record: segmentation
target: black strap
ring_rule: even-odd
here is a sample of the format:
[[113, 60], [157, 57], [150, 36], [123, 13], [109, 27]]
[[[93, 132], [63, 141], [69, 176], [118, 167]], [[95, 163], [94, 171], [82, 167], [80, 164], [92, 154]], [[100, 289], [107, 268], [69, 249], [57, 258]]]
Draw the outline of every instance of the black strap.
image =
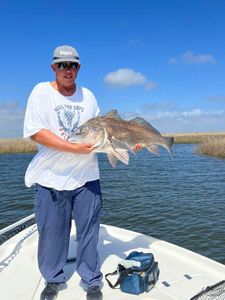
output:
[[115, 289], [117, 285], [118, 287], [119, 283], [118, 280], [119, 282], [119, 277], [117, 281], [114, 285], [108, 280], [110, 279], [106, 278], [111, 275], [116, 275], [118, 273], [116, 269], [115, 271], [111, 273], [107, 273], [105, 276], [105, 278], [111, 288]]
[[[122, 265], [118, 265], [118, 269], [111, 273], [109, 273], [105, 275], [105, 278], [111, 288], [115, 289], [123, 280], [128, 274], [133, 273], [132, 269], [131, 268], [125, 269]], [[114, 285], [111, 283], [107, 277], [109, 276], [116, 275], [118, 274], [119, 271], [119, 276], [119, 277]]]

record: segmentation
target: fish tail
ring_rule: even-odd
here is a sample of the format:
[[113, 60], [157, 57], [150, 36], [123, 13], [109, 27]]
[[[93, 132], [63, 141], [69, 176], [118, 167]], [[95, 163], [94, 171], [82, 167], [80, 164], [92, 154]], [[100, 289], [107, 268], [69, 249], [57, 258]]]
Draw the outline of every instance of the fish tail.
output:
[[171, 149], [174, 142], [174, 137], [164, 137], [165, 144], [161, 146], [164, 146], [167, 150], [169, 153], [171, 157], [173, 157], [172, 153], [172, 149]]

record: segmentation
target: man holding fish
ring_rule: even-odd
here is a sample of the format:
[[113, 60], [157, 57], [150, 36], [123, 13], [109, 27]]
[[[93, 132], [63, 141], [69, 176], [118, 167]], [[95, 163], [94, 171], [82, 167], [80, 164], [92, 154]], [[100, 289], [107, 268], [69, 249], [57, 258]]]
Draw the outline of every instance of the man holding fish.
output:
[[46, 300], [55, 299], [59, 291], [61, 283], [66, 281], [63, 269], [66, 263], [70, 238], [71, 218], [76, 221], [77, 239], [76, 269], [81, 278], [81, 285], [87, 292], [87, 300], [102, 299], [101, 287], [102, 279], [101, 266], [97, 248], [102, 202], [99, 180], [99, 172], [97, 158], [93, 152], [93, 145], [89, 143], [71, 143], [67, 141], [73, 131], [89, 119], [98, 116], [99, 110], [95, 97], [90, 90], [76, 85], [75, 81], [80, 68], [80, 59], [76, 49], [69, 46], [60, 46], [55, 49], [51, 66], [56, 78], [54, 82], [43, 82], [36, 85], [32, 91], [28, 101], [24, 124], [24, 138], [29, 137], [38, 144], [38, 151], [28, 167], [25, 177], [26, 186], [36, 185], [35, 202], [35, 215], [39, 234], [38, 257], [39, 269], [47, 284], [40, 297]]
[[77, 50], [70, 46], [60, 46], [55, 49], [51, 66], [56, 78], [54, 82], [43, 82], [36, 85], [32, 91], [28, 100], [24, 124], [24, 137], [29, 138], [38, 143], [38, 152], [32, 160], [27, 169], [25, 177], [25, 184], [29, 187], [36, 184], [35, 201], [34, 199], [35, 215], [39, 235], [38, 252], [38, 262], [40, 271], [46, 282], [46, 286], [40, 296], [40, 300], [51, 300], [56, 299], [61, 286], [66, 280], [63, 268], [66, 264], [70, 238], [71, 220], [75, 219], [77, 244], [76, 261], [76, 269], [81, 279], [81, 285], [87, 293], [87, 300], [102, 300], [103, 296], [101, 291], [102, 283], [102, 274], [100, 270], [101, 266], [97, 248], [102, 204], [101, 191], [99, 181], [99, 171], [97, 158], [95, 152], [106, 152], [112, 166], [116, 167], [117, 159], [128, 165], [128, 152], [146, 147], [153, 153], [157, 153], [157, 144], [166, 147], [169, 151], [172, 144], [172, 138], [165, 138], [147, 122], [140, 118], [129, 121], [122, 120], [114, 110], [104, 117], [99, 117], [99, 110], [96, 99], [91, 91], [83, 87], [78, 86], [75, 82], [80, 68], [80, 60]]

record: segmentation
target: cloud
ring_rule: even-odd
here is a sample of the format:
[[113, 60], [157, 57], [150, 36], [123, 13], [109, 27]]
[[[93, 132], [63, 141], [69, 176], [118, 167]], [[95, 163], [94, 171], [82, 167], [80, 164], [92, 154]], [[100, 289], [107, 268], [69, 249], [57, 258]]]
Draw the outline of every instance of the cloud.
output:
[[139, 72], [135, 72], [133, 69], [125, 68], [121, 68], [116, 71], [108, 73], [104, 78], [104, 82], [109, 86], [122, 88], [137, 85], [141, 85], [150, 90], [156, 87], [155, 83], [147, 79], [143, 74]]
[[[179, 110], [174, 107], [172, 103], [168, 102], [160, 102], [158, 103], [147, 103], [140, 107], [140, 109], [134, 112], [126, 112], [122, 114], [122, 117], [128, 120], [138, 116], [143, 118], [149, 122], [158, 130], [163, 133], [201, 132], [225, 131], [225, 110], [206, 111], [198, 108], [187, 110]], [[11, 138], [22, 137], [23, 133], [23, 125], [25, 109], [20, 107], [16, 101], [8, 101], [0, 104], [0, 138]]]
[[206, 99], [210, 102], [216, 102], [221, 103], [225, 102], [225, 96], [212, 96], [210, 97], [209, 97]]
[[200, 109], [196, 108], [196, 109], [181, 111], [176, 110], [155, 112], [153, 111], [137, 111], [134, 113], [125, 113], [124, 116], [127, 119], [131, 119], [135, 117], [139, 116], [143, 118], [149, 122], [157, 129], [163, 133], [172, 133], [195, 132], [204, 132], [225, 131], [224, 118], [225, 120], [225, 110], [211, 111], [204, 111]]
[[25, 110], [20, 107], [16, 101], [5, 101], [7, 102], [0, 103], [0, 138], [11, 138], [22, 137], [23, 133], [23, 125]]
[[216, 60], [212, 55], [208, 54], [195, 54], [191, 51], [187, 51], [185, 52], [176, 58], [172, 58], [167, 62], [170, 64], [204, 64], [208, 63], [211, 64], [215, 64], [216, 62]]
[[172, 102], [168, 101], [163, 101], [159, 102], [156, 102], [146, 103], [141, 106], [141, 110], [144, 111], [161, 111], [170, 110], [174, 109], [174, 104]]

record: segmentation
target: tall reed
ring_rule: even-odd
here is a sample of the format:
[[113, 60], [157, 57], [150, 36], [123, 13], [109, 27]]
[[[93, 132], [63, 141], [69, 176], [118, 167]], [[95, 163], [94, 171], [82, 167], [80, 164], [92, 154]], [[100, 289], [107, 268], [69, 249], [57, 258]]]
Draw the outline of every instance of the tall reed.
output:
[[28, 139], [18, 138], [15, 138], [11, 139], [0, 139], [0, 152], [1, 154], [12, 153], [25, 153], [36, 152], [37, 150], [36, 144], [30, 140]]
[[198, 153], [212, 156], [221, 157], [225, 158], [225, 137], [209, 137], [206, 141], [198, 145], [198, 146], [196, 150]]
[[178, 144], [198, 144], [206, 142], [210, 138], [220, 138], [225, 137], [225, 133], [223, 132], [218, 132], [216, 133], [178, 133], [166, 134], [163, 136], [173, 136], [174, 138], [174, 142]]
[[[216, 156], [225, 157], [225, 131], [220, 133], [184, 133], [164, 134], [164, 136], [173, 136], [176, 143], [180, 144], [184, 143], [199, 144], [197, 148], [198, 153]], [[35, 143], [28, 139], [18, 138], [12, 139], [0, 139], [0, 153], [24, 153], [35, 152], [37, 151], [37, 147]]]

